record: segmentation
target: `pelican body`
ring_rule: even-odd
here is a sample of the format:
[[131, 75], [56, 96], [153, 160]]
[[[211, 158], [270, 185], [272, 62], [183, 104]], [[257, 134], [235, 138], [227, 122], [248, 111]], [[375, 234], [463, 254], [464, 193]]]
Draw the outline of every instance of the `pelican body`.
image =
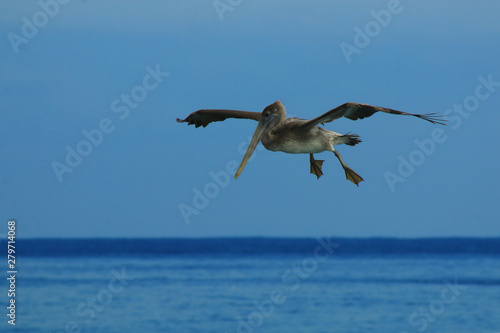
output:
[[379, 111], [393, 114], [408, 115], [420, 118], [435, 124], [444, 124], [439, 117], [432, 114], [413, 114], [386, 108], [356, 103], [346, 103], [312, 120], [306, 120], [294, 117], [287, 119], [285, 109], [281, 101], [277, 101], [266, 107], [261, 113], [235, 110], [213, 109], [204, 109], [191, 113], [185, 120], [177, 119], [178, 122], [188, 122], [188, 125], [193, 124], [197, 127], [201, 126], [205, 127], [211, 122], [224, 120], [230, 118], [253, 119], [259, 122], [234, 178], [238, 178], [259, 142], [267, 149], [271, 151], [280, 151], [293, 154], [310, 154], [310, 172], [319, 178], [323, 175], [322, 168], [323, 160], [315, 160], [313, 154], [328, 151], [334, 152], [345, 172], [346, 178], [358, 186], [363, 179], [346, 164], [334, 146], [341, 144], [353, 146], [361, 142], [358, 135], [352, 134], [340, 134], [317, 126], [329, 122], [341, 117], [345, 117], [352, 120], [368, 117]]

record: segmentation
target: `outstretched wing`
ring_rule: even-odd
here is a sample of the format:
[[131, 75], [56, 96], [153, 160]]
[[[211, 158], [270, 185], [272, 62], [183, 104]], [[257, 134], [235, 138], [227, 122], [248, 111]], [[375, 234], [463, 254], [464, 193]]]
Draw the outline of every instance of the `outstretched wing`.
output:
[[190, 114], [188, 117], [183, 120], [177, 118], [177, 122], [187, 122], [189, 125], [194, 124], [196, 128], [200, 126], [206, 127], [209, 123], [219, 121], [223, 121], [228, 118], [249, 119], [259, 121], [261, 117], [261, 112], [255, 112], [234, 110], [218, 109], [201, 109]]
[[387, 108], [357, 103], [345, 103], [329, 111], [324, 114], [305, 123], [301, 126], [307, 127], [311, 127], [330, 122], [341, 117], [345, 117], [352, 120], [362, 119], [371, 116], [377, 112], [383, 112], [392, 114], [413, 116], [430, 122], [434, 124], [438, 124], [445, 125], [444, 120], [434, 113], [424, 114], [415, 114], [409, 113]]

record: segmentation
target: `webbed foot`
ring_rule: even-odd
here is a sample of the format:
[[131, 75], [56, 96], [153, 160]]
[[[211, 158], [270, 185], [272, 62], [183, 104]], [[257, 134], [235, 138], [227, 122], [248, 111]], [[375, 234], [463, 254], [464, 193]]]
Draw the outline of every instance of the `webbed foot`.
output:
[[352, 182], [356, 185], [359, 186], [359, 183], [364, 180], [361, 176], [356, 173], [355, 171], [348, 167], [345, 167], [344, 170], [346, 175], [346, 179]]
[[312, 153], [311, 155], [310, 153], [310, 173], [316, 175], [318, 180], [323, 174], [322, 169], [322, 165], [324, 161], [325, 160], [315, 160]]
[[339, 160], [344, 170], [346, 175], [346, 179], [352, 182], [359, 187], [359, 183], [364, 180], [364, 179], [353, 170], [349, 167], [347, 165], [343, 160], [340, 154], [335, 149], [333, 152]]

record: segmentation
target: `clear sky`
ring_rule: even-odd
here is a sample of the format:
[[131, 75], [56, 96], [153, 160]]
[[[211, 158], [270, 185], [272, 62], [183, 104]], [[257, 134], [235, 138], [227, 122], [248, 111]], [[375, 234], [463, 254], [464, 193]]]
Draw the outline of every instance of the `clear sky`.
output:
[[[146, 1], [47, 0], [14, 2], [2, 0], [0, 15], [0, 157], [0, 224], [16, 218], [18, 237], [179, 237], [232, 236], [316, 236], [325, 235], [370, 237], [500, 236], [499, 188], [500, 58], [500, 2], [493, 0], [477, 3], [469, 1], [298, 1], [294, 0]], [[443, 128], [414, 118], [379, 114], [363, 120], [340, 119], [325, 125], [326, 129], [359, 134], [364, 142], [355, 147], [337, 146], [345, 161], [366, 180], [357, 187], [347, 181], [335, 155], [325, 152], [315, 157], [325, 160], [322, 179], [309, 174], [309, 156], [258, 150], [237, 181], [232, 178], [234, 165], [239, 163], [257, 122], [246, 120], [231, 120], [196, 129], [174, 121], [200, 108], [230, 108], [257, 111], [281, 98], [289, 115], [311, 119], [346, 101], [378, 105], [414, 113], [448, 113], [449, 125]]]

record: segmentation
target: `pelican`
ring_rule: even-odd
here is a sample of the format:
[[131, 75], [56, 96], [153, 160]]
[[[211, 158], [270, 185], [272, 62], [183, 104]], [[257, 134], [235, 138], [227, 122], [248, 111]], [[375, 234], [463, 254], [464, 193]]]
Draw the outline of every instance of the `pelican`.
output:
[[340, 134], [318, 126], [342, 117], [352, 120], [362, 119], [371, 116], [377, 112], [382, 112], [392, 114], [413, 116], [435, 124], [445, 125], [439, 115], [434, 113], [426, 114], [413, 114], [387, 108], [357, 103], [345, 103], [311, 120], [307, 120], [294, 117], [287, 118], [283, 103], [279, 100], [264, 108], [263, 112], [256, 112], [222, 109], [203, 109], [193, 112], [184, 120], [177, 118], [177, 122], [186, 122], [190, 125], [194, 124], [196, 128], [201, 126], [206, 127], [210, 122], [223, 121], [228, 118], [249, 119], [258, 121], [256, 129], [234, 177], [238, 178], [259, 142], [267, 149], [271, 151], [280, 151], [293, 154], [310, 154], [310, 173], [315, 175], [318, 179], [323, 175], [322, 168], [323, 160], [315, 160], [313, 154], [325, 151], [333, 152], [339, 161], [345, 172], [346, 179], [358, 186], [364, 179], [346, 164], [339, 153], [334, 147], [340, 144], [352, 146], [362, 142], [357, 134]]

